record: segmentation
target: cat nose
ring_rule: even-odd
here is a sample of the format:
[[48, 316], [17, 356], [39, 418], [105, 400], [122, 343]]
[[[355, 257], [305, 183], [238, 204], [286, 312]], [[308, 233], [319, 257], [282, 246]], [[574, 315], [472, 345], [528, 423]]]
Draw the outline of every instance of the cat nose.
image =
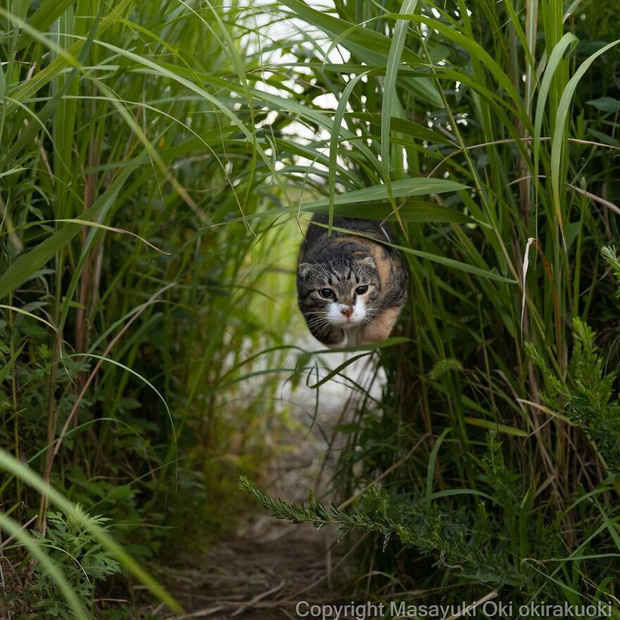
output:
[[341, 309], [341, 314], [347, 318], [351, 317], [353, 313], [353, 308], [351, 307], [345, 307]]

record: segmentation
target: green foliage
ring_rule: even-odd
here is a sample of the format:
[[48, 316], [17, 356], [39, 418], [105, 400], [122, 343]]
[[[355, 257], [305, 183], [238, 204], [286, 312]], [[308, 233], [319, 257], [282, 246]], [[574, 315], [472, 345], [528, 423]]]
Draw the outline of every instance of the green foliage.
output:
[[529, 356], [543, 372], [544, 390], [540, 392], [541, 399], [555, 411], [561, 411], [570, 421], [584, 430], [593, 443], [607, 468], [614, 473], [620, 472], [620, 400], [613, 399], [613, 388], [617, 375], [615, 371], [604, 374], [604, 360], [594, 342], [595, 334], [587, 325], [576, 317], [573, 322], [574, 347], [565, 378], [560, 377], [546, 365], [544, 359], [531, 344], [526, 344], [526, 350]]
[[461, 364], [458, 360], [452, 359], [447, 359], [445, 360], [441, 360], [433, 367], [429, 373], [429, 379], [433, 381], [437, 381], [441, 376], [451, 371], [455, 371], [457, 372], [463, 369]]
[[[97, 543], [90, 533], [84, 529], [81, 522], [76, 520], [73, 516], [60, 513], [48, 513], [47, 518], [48, 527], [45, 535], [35, 532], [35, 536], [40, 540], [42, 547], [48, 550], [50, 557], [61, 570], [82, 602], [88, 603], [88, 608], [91, 613], [94, 607], [95, 584], [120, 571], [120, 564]], [[46, 617], [66, 618], [70, 610], [65, 606], [56, 586], [43, 568], [35, 564], [33, 581], [21, 594], [22, 602], [27, 601], [31, 613], [42, 614]], [[110, 520], [100, 516], [96, 516], [91, 519], [100, 527]], [[75, 508], [81, 509], [78, 503]]]
[[[232, 214], [256, 215], [281, 193], [272, 183], [272, 161], [255, 135], [264, 115], [253, 110], [246, 73], [258, 68], [258, 58], [241, 61], [250, 43], [238, 21], [239, 9], [234, 2], [225, 8], [198, 3], [79, 0], [7, 3], [0, 9], [0, 443], [17, 461], [3, 460], [0, 488], [4, 510], [19, 525], [36, 517], [35, 531], [62, 536], [59, 523], [48, 523], [48, 498], [34, 480], [63, 489], [69, 500], [108, 520], [112, 537], [98, 544], [169, 606], [180, 609], [131, 557], [151, 564], [231, 529], [244, 508], [235, 484], [239, 473], [254, 471], [271, 456], [266, 429], [277, 431], [283, 421], [270, 403], [276, 388], [245, 385], [239, 378], [266, 364], [279, 365], [282, 334], [274, 327], [288, 320], [291, 309], [266, 306], [260, 297], [280, 279], [266, 271], [288, 246], [282, 231], [255, 224], [250, 235], [244, 227], [215, 227]], [[73, 572], [64, 576], [80, 597], [92, 602], [90, 582], [100, 596], [108, 588], [102, 579], [77, 581]], [[56, 564], [63, 574], [75, 568], [61, 554], [50, 553], [51, 563], [40, 563], [42, 571]], [[6, 556], [11, 566], [26, 568], [24, 548], [12, 547]], [[261, 359], [241, 365], [250, 349], [274, 348]], [[19, 475], [16, 463], [26, 464], [35, 478]], [[52, 596], [54, 586], [40, 575], [38, 583]], [[34, 538], [43, 553], [49, 550], [44, 539]], [[122, 596], [132, 595], [129, 579]], [[236, 82], [242, 94], [225, 87]]]
[[[303, 105], [290, 109], [330, 144], [329, 158], [322, 157], [323, 142], [311, 143], [304, 174], [323, 174], [328, 210], [338, 215], [351, 194], [359, 201], [346, 214], [386, 218], [394, 223], [411, 271], [410, 303], [397, 334], [409, 340], [378, 351], [378, 365], [386, 378], [379, 403], [368, 394], [373, 386], [351, 376], [344, 364], [337, 372], [365, 388], [351, 398], [356, 415], [348, 423], [333, 490], [348, 501], [380, 480], [386, 511], [364, 512], [337, 516], [311, 503], [309, 518], [340, 522], [367, 517], [377, 526], [357, 549], [360, 583], [396, 597], [412, 590], [455, 602], [488, 594], [482, 574], [494, 576], [502, 594], [526, 603], [532, 597], [580, 602], [617, 596], [618, 513], [617, 488], [609, 474], [617, 460], [617, 409], [614, 368], [620, 359], [616, 286], [605, 274], [599, 250], [618, 239], [618, 118], [611, 101], [619, 98], [617, 79], [620, 7], [605, 6], [603, 20], [596, 2], [566, 3], [557, 2], [367, 2], [348, 0], [319, 7], [309, 2], [284, 0], [288, 15], [301, 25], [289, 48], [305, 71]], [[407, 518], [407, 509], [424, 523], [434, 523], [418, 512], [430, 496], [441, 514], [441, 531], [460, 532], [445, 549], [432, 537], [433, 527], [419, 532]], [[402, 184], [440, 179], [467, 186], [423, 198], [398, 194]], [[478, 577], [466, 554], [475, 531], [480, 533], [473, 548], [483, 569]], [[392, 523], [404, 528], [384, 550], [381, 526], [392, 532]], [[459, 216], [434, 213], [427, 205], [437, 204]], [[466, 574], [467, 586], [443, 590]], [[479, 514], [481, 492], [485, 497], [486, 526]], [[462, 554], [443, 564], [440, 559], [456, 548]], [[617, 276], [617, 263], [607, 249], [604, 256]], [[599, 351], [587, 326], [600, 335]]]
[[617, 255], [615, 246], [607, 246], [603, 248], [601, 252], [604, 258], [611, 268], [616, 279], [618, 284], [618, 289], [616, 295], [620, 297], [620, 260]]
[[[411, 271], [411, 290], [399, 337], [372, 352], [374, 382], [385, 376], [380, 401], [370, 395], [371, 384], [351, 379], [354, 419], [338, 427], [346, 433], [333, 489], [347, 499], [370, 487], [351, 513], [313, 501], [301, 508], [256, 497], [283, 518], [336, 524], [368, 537], [356, 559], [369, 588], [436, 593], [453, 600], [485, 595], [490, 583], [517, 599], [543, 595], [575, 601], [617, 597], [618, 501], [609, 473], [618, 469], [618, 405], [613, 371], [620, 359], [617, 286], [602, 270], [620, 274], [613, 244], [618, 237], [617, 68], [620, 15], [617, 3], [576, 2], [542, 1], [464, 2], [338, 0], [325, 6], [294, 0], [274, 4], [73, 0], [10, 3], [0, 10], [0, 442], [13, 457], [2, 454], [2, 524], [38, 561], [72, 607], [71, 587], [90, 598], [72, 563], [18, 528], [37, 515], [37, 530], [44, 531], [48, 514], [47, 482], [104, 519], [121, 548], [92, 528], [103, 557], [115, 558], [169, 605], [175, 605], [123, 550], [145, 561], [224, 532], [244, 509], [235, 485], [239, 473], [257, 475], [272, 453], [283, 421], [273, 405], [278, 378], [289, 376], [285, 327], [294, 309], [291, 266], [302, 222], [313, 210], [387, 220], [394, 225]], [[49, 529], [64, 549], [81, 534], [53, 515]], [[317, 388], [350, 372], [346, 362], [310, 384]], [[11, 548], [9, 561], [27, 567], [23, 548]], [[463, 588], [445, 588], [454, 577]]]
[[[432, 555], [438, 557], [438, 565], [450, 569], [457, 570], [464, 578], [488, 584], [521, 586], [532, 580], [532, 573], [527, 566], [512, 566], [510, 554], [497, 523], [492, 523], [484, 503], [480, 501], [474, 516], [450, 509], [438, 502], [406, 494], [396, 494], [374, 488], [363, 494], [360, 507], [346, 513], [333, 504], [326, 508], [309, 493], [306, 504], [298, 505], [268, 496], [261, 492], [245, 477], [241, 477], [241, 486], [255, 497], [257, 501], [275, 517], [297, 523], [311, 523], [318, 528], [328, 525], [338, 526], [341, 538], [352, 530], [378, 532], [383, 538], [383, 549], [393, 536], [406, 548], [416, 547], [423, 556]], [[492, 540], [494, 544], [492, 554], [489, 544]]]

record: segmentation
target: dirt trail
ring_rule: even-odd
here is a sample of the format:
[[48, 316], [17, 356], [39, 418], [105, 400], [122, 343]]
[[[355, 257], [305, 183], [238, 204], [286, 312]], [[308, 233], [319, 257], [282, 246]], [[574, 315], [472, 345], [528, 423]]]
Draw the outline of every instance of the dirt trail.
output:
[[337, 570], [330, 574], [333, 566], [332, 554], [328, 549], [331, 542], [330, 532], [317, 531], [310, 527], [258, 521], [250, 531], [232, 541], [219, 544], [201, 560], [202, 566], [184, 570], [175, 577], [176, 585], [170, 591], [189, 613], [178, 618], [198, 618], [256, 620], [283, 618], [298, 618], [294, 608], [300, 600], [314, 604], [339, 602]]
[[[279, 522], [260, 510], [250, 517], [235, 538], [218, 544], [206, 554], [193, 559], [193, 566], [174, 571], [170, 591], [189, 613], [181, 618], [198, 618], [254, 620], [301, 617], [296, 612], [296, 606], [300, 601], [312, 604], [334, 604], [342, 601], [342, 585], [346, 580], [346, 559], [341, 558], [342, 548], [334, 544], [335, 533], [326, 529], [317, 530], [310, 526]], [[329, 444], [334, 425], [344, 422], [348, 388], [330, 381], [321, 390], [318, 416], [314, 420], [316, 392], [303, 387], [298, 388], [293, 395], [284, 387], [283, 400], [289, 401], [294, 424], [283, 443], [289, 446], [270, 465], [262, 488], [272, 495], [291, 501], [303, 501], [309, 489], [313, 489], [317, 497], [329, 490], [339, 447]], [[331, 356], [330, 365], [334, 367], [343, 361]], [[362, 371], [362, 366], [352, 367], [351, 377]]]

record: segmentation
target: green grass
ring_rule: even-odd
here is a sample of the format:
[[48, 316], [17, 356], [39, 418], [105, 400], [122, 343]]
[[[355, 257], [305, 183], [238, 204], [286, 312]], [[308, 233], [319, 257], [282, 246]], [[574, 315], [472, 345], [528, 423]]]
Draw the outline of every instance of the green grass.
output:
[[[617, 366], [617, 287], [600, 252], [618, 237], [618, 88], [612, 77], [618, 61], [618, 10], [608, 7], [601, 22], [594, 3], [581, 2], [567, 15], [561, 2], [482, 2], [470, 7], [465, 2], [335, 3], [337, 17], [312, 4], [283, 0], [293, 16], [320, 30], [312, 44], [300, 36], [296, 55], [312, 73], [301, 117], [308, 123], [330, 111], [314, 109], [310, 103], [317, 93], [328, 92], [339, 102], [332, 112], [328, 186], [344, 192], [323, 202], [337, 214], [352, 196], [357, 216], [392, 218], [411, 269], [410, 305], [400, 333], [412, 341], [381, 351], [378, 361], [388, 376], [380, 406], [361, 395], [334, 485], [344, 500], [361, 488], [379, 487], [343, 512], [312, 503], [304, 509], [278, 504], [257, 493], [260, 502], [281, 518], [339, 524], [357, 542], [362, 535], [371, 536], [359, 561], [359, 589], [394, 597], [415, 589], [426, 602], [476, 600], [494, 590], [513, 601], [565, 600], [575, 605], [617, 596], [618, 519], [617, 504], [619, 443], [617, 381], [612, 369]], [[422, 198], [400, 194], [394, 188], [425, 183], [429, 178], [468, 186]], [[351, 53], [341, 62], [324, 53], [337, 45]], [[384, 188], [378, 206], [374, 186]], [[444, 207], [442, 219], [432, 207]]]
[[[225, 85], [234, 80], [243, 92], [246, 72], [257, 70], [256, 62], [240, 63], [246, 44], [231, 44], [238, 8], [221, 9], [201, 4], [46, 0], [40, 3], [11, 2], [0, 11], [0, 297], [0, 384], [3, 526], [11, 535], [18, 524], [30, 524], [2, 553], [11, 577], [2, 596], [10, 613], [51, 614], [71, 591], [60, 577], [50, 585], [44, 576], [29, 580], [29, 561], [21, 545], [37, 551], [46, 565], [65, 558], [26, 534], [35, 520], [37, 532], [47, 534], [47, 510], [61, 510], [67, 519], [76, 517], [75, 501], [90, 515], [105, 514], [110, 534], [84, 515], [79, 522], [86, 530], [66, 532], [66, 550], [82, 535], [94, 537], [74, 559], [85, 568], [69, 586], [83, 595], [80, 604], [90, 615], [97, 590], [85, 588], [98, 574], [84, 556], [95, 544], [122, 564], [125, 582], [132, 573], [173, 609], [175, 603], [148, 574], [156, 561], [229, 529], [245, 505], [235, 485], [238, 472], [256, 472], [272, 450], [263, 438], [282, 423], [270, 402], [276, 384], [259, 391], [230, 380], [250, 349], [279, 345], [282, 336], [273, 326], [287, 321], [292, 309], [285, 305], [265, 313], [259, 300], [277, 277], [265, 272], [275, 254], [266, 242], [264, 226], [212, 228], [212, 224], [239, 212], [251, 216], [279, 191], [265, 182], [272, 164], [255, 132], [256, 113]], [[140, 602], [118, 577], [110, 577], [125, 599]], [[277, 367], [282, 353], [277, 349], [262, 362]], [[42, 492], [48, 482], [60, 493]], [[114, 613], [102, 603], [95, 611]]]
[[[281, 381], [313, 367], [313, 357], [303, 352], [293, 370], [285, 346], [299, 343], [286, 333], [295, 309], [291, 270], [303, 220], [315, 211], [391, 220], [412, 276], [409, 303], [396, 339], [368, 353], [387, 378], [379, 404], [353, 383], [355, 411], [333, 486], [346, 505], [330, 511], [315, 502], [301, 511], [255, 494], [280, 517], [340, 524], [354, 541], [369, 537], [357, 559], [359, 590], [387, 597], [416, 590], [426, 601], [472, 601], [493, 591], [518, 602], [542, 598], [581, 603], [617, 596], [618, 518], [618, 330], [617, 261], [610, 247], [618, 237], [618, 100], [619, 8], [585, 0], [568, 7], [557, 0], [370, 2], [346, 0], [324, 5], [290, 0], [271, 5], [79, 0], [11, 1], [0, 9], [0, 407], [2, 529], [13, 538], [0, 559], [10, 571], [6, 604], [18, 606], [14, 592], [33, 583], [24, 614], [52, 613], [60, 603], [83, 615], [116, 613], [94, 602], [98, 592], [117, 587], [136, 605], [130, 573], [172, 608], [174, 604], [145, 570], [203, 534], [205, 539], [225, 532], [241, 502], [235, 481], [241, 472], [258, 479], [284, 417], [272, 403]], [[99, 559], [80, 572], [48, 544], [52, 539]], [[30, 581], [27, 549], [46, 570]], [[348, 375], [344, 364], [311, 385]], [[123, 566], [122, 578], [101, 568], [109, 559]], [[253, 386], [266, 377], [262, 394]]]

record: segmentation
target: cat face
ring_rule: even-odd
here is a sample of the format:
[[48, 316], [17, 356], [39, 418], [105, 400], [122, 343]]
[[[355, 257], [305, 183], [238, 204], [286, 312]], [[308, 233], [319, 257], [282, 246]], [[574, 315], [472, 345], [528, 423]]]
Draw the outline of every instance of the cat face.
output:
[[322, 327], [326, 330], [335, 327], [342, 329], [356, 328], [369, 323], [378, 312], [376, 305], [380, 291], [380, 278], [373, 259], [368, 256], [357, 260], [335, 260], [323, 263], [300, 263], [298, 270], [299, 305], [312, 332], [320, 335]]

